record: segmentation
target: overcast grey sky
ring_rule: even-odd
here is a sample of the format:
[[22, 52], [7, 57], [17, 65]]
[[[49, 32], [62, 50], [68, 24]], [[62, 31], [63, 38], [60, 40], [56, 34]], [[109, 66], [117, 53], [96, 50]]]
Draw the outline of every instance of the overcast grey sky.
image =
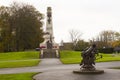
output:
[[[112, 30], [119, 31], [120, 33], [120, 0], [0, 0], [0, 5], [6, 5], [6, 6], [10, 5], [13, 1], [26, 3], [29, 4], [30, 4], [37, 8], [37, 10], [38, 10], [44, 14], [46, 14], [46, 9], [49, 5], [50, 6], [52, 7], [53, 15], [53, 27], [54, 31], [55, 41], [59, 43], [62, 40], [66, 42], [70, 41], [69, 38], [69, 32], [72, 28], [73, 29], [77, 30], [83, 33], [84, 34], [80, 37], [83, 39], [88, 40], [94, 37], [99, 34], [99, 32], [103, 31], [104, 30]], [[45, 28], [45, 25], [44, 26]]]

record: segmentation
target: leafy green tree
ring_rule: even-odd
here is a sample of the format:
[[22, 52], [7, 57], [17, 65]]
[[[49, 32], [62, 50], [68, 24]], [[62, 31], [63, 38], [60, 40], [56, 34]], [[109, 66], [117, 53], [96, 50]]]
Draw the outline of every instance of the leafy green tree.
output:
[[12, 30], [16, 31], [15, 32], [15, 39], [14, 43], [15, 41], [16, 50], [19, 51], [19, 50], [32, 49], [39, 46], [39, 43], [43, 41], [42, 34], [43, 36], [43, 33], [41, 29], [40, 29], [42, 26], [42, 21], [41, 21], [43, 18], [42, 14], [36, 10], [33, 6], [29, 5], [27, 5], [23, 4], [22, 6], [18, 4], [17, 5], [16, 3], [12, 5], [11, 8], [12, 14], [11, 18], [12, 22], [11, 20], [11, 25], [13, 28]]
[[1, 53], [3, 51], [18, 51], [28, 49], [34, 49], [34, 48], [39, 46], [39, 43], [43, 41], [43, 32], [41, 28], [43, 24], [42, 23], [43, 15], [38, 11], [31, 5], [22, 4], [14, 3], [9, 7], [7, 7], [1, 6], [0, 9], [0, 49]]
[[9, 12], [9, 8], [7, 7], [1, 6], [0, 9], [0, 52], [7, 51], [11, 50], [10, 49], [10, 44], [11, 34], [9, 22], [9, 15], [10, 17]]

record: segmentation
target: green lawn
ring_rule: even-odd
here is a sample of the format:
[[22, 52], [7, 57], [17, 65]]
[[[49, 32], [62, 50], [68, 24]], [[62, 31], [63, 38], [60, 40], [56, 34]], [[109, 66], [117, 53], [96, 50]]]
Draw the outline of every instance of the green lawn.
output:
[[112, 67], [109, 69], [119, 69], [120, 71], [120, 67]]
[[35, 51], [26, 51], [22, 52], [12, 52], [4, 53], [0, 53], [0, 68], [10, 68], [19, 67], [23, 67], [34, 66], [38, 64], [40, 60], [39, 59], [39, 52]]
[[25, 61], [19, 60], [21, 61], [11, 61], [13, 62], [9, 61], [5, 62], [4, 61], [0, 61], [0, 68], [11, 68], [24, 67], [34, 66], [38, 65], [39, 61], [40, 60], [31, 60]]
[[[60, 60], [65, 64], [75, 64], [78, 63], [76, 64], [80, 63], [82, 58], [81, 57], [81, 52], [75, 51], [61, 51], [60, 54]], [[112, 54], [105, 54], [101, 53], [103, 56], [104, 57], [95, 61], [98, 62], [102, 62], [115, 61], [120, 61], [120, 55], [113, 56], [115, 55]]]
[[35, 51], [26, 51], [22, 52], [12, 52], [4, 53], [0, 53], [0, 61], [13, 60], [23, 60], [34, 59], [38, 59], [39, 57], [39, 52]]
[[0, 80], [33, 80], [32, 77], [36, 74], [38, 73], [18, 73], [16, 74], [0, 74]]
[[60, 61], [61, 59], [62, 63], [67, 64], [80, 63], [81, 59], [80, 52], [74, 51], [61, 51], [60, 54]]

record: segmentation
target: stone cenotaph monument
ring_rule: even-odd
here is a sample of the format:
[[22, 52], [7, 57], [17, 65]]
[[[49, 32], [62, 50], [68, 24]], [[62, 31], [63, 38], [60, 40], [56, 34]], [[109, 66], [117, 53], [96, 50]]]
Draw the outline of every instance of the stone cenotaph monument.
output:
[[44, 41], [45, 42], [41, 43], [40, 44], [41, 58], [58, 58], [59, 56], [59, 50], [58, 52], [59, 48], [59, 45], [57, 43], [56, 44], [54, 40], [53, 29], [52, 16], [52, 8], [51, 7], [47, 7], [47, 14], [46, 25], [46, 29], [44, 33], [44, 37], [43, 35], [44, 39]]

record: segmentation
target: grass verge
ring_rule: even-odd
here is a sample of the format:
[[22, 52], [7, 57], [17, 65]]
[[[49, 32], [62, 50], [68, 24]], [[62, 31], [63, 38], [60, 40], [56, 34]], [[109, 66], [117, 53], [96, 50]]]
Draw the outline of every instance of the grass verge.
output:
[[5, 61], [7, 62], [1, 61], [0, 62], [0, 68], [12, 68], [23, 67], [27, 67], [34, 66], [38, 65], [38, 64], [40, 60], [28, 60], [24, 61], [23, 59], [23, 61], [21, 60], [19, 61], [11, 61], [13, 62], [9, 61]]
[[80, 55], [80, 52], [74, 51], [61, 51], [60, 54], [60, 60], [63, 62], [61, 63], [68, 64], [80, 63], [81, 59], [82, 59]]
[[38, 73], [18, 73], [16, 74], [0, 74], [0, 80], [33, 80], [32, 77], [36, 74]]
[[22, 52], [12, 52], [4, 53], [0, 53], [0, 68], [10, 68], [23, 67], [34, 66], [38, 65], [39, 61], [40, 61], [39, 58], [39, 52], [35, 51], [26, 51]]
[[0, 53], [0, 61], [14, 60], [21, 60], [34, 59], [38, 59], [39, 57], [39, 52], [35, 51], [26, 51], [22, 52], [10, 52], [4, 53]]

